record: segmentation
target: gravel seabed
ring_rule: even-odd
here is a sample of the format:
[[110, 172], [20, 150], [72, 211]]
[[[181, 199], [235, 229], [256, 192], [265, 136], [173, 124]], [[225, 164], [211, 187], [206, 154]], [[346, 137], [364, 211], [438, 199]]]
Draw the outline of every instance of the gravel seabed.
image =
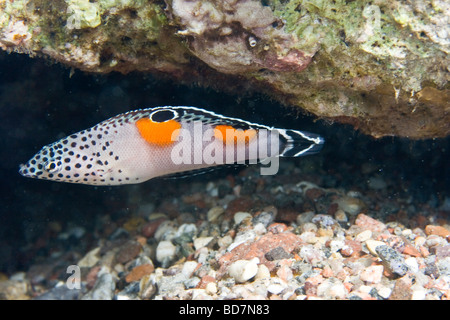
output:
[[[309, 160], [304, 160], [303, 169], [288, 162], [283, 165], [280, 175], [261, 177], [256, 166], [216, 178], [172, 180], [168, 196], [157, 206], [137, 200], [135, 210], [113, 222], [106, 216], [100, 216], [94, 241], [83, 227], [73, 226], [67, 230], [60, 230], [55, 239], [61, 243], [68, 237], [91, 243], [83, 250], [55, 250], [50, 257], [38, 264], [32, 265], [27, 272], [17, 272], [0, 280], [0, 297], [7, 299], [151, 299], [216, 300], [243, 299], [260, 300], [361, 299], [444, 300], [450, 298], [450, 229], [446, 204], [436, 208], [416, 202], [409, 197], [389, 196], [389, 182], [380, 177], [369, 180], [359, 191], [322, 187], [323, 177], [306, 164]], [[73, 272], [67, 272], [67, 265], [75, 265], [81, 276], [80, 289], [70, 287]], [[375, 172], [367, 170], [369, 175]]]

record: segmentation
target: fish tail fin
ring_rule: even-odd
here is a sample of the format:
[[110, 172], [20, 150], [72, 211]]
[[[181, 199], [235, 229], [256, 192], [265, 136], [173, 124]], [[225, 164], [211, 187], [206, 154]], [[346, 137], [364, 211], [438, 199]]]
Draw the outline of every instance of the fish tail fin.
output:
[[281, 151], [279, 157], [298, 157], [317, 153], [322, 149], [325, 141], [321, 136], [316, 134], [303, 131], [294, 130], [288, 129], [277, 129], [280, 134], [280, 136], [284, 138], [285, 142], [284, 147]]

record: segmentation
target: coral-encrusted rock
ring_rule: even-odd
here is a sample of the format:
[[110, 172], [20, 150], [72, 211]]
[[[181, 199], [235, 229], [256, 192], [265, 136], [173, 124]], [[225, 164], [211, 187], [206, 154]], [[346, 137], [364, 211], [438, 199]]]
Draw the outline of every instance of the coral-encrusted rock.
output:
[[167, 74], [186, 83], [200, 83], [219, 90], [239, 92], [250, 89], [263, 92], [285, 104], [299, 107], [322, 118], [348, 123], [366, 133], [376, 137], [391, 135], [419, 138], [444, 137], [450, 133], [449, 40], [450, 2], [443, 0], [430, 1], [424, 0], [381, 0], [373, 3], [364, 1], [320, 1], [196, 0], [136, 1], [87, 0], [17, 1], [0, 0], [0, 48], [4, 50], [43, 55], [74, 68], [97, 73], [138, 71]]
[[284, 28], [274, 28], [274, 26], [283, 24], [273, 13], [270, 7], [264, 6], [258, 1], [220, 1], [212, 2], [199, 0], [195, 1], [173, 0], [171, 11], [175, 19], [182, 26], [183, 30], [177, 33], [187, 36], [189, 47], [196, 56], [213, 68], [223, 73], [240, 74], [244, 72], [253, 72], [263, 68], [274, 71], [302, 71], [310, 62], [312, 57], [317, 50], [317, 46], [310, 48], [309, 52], [301, 51], [296, 48], [297, 38], [285, 32]]

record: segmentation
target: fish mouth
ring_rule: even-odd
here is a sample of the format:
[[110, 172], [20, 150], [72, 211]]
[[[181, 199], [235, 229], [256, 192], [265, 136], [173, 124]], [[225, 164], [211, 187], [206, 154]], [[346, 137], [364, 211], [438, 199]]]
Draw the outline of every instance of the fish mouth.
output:
[[19, 167], [19, 174], [25, 177], [32, 177], [34, 176], [31, 172], [30, 173], [26, 164], [20, 164]]

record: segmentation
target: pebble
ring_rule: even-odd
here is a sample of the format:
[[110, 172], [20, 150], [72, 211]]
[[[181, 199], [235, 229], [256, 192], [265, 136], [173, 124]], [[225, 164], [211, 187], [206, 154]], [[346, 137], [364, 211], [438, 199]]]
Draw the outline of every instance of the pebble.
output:
[[187, 261], [183, 264], [182, 271], [181, 269], [182, 274], [186, 276], [186, 278], [187, 278], [191, 277], [199, 265], [199, 263], [195, 261]]
[[297, 216], [296, 221], [298, 225], [302, 225], [306, 223], [311, 222], [312, 219], [315, 215], [316, 214], [312, 211], [307, 211], [302, 213]]
[[419, 272], [419, 263], [418, 263], [416, 258], [412, 257], [408, 257], [410, 258], [406, 258], [404, 261], [406, 265], [411, 272], [415, 273]]
[[449, 257], [450, 257], [450, 245], [443, 245], [445, 246], [438, 247], [435, 249], [436, 257], [439, 259], [443, 259]]
[[354, 224], [360, 227], [364, 230], [369, 230], [373, 232], [381, 232], [385, 230], [387, 226], [383, 223], [371, 217], [364, 214], [359, 214], [356, 219]]
[[258, 265], [259, 261], [258, 257], [250, 260], [238, 260], [234, 262], [229, 266], [228, 270], [228, 274], [235, 279], [236, 283], [243, 283], [253, 278], [257, 274], [258, 270]]
[[359, 255], [362, 250], [362, 246], [360, 242], [358, 241], [346, 239], [344, 242], [344, 246], [341, 248], [340, 252], [343, 256], [348, 257], [355, 256], [355, 257], [359, 256]]
[[293, 279], [293, 272], [289, 266], [285, 264], [286, 265], [282, 265], [277, 271], [276, 274], [279, 278], [285, 282], [287, 282]]
[[446, 258], [439, 260], [436, 264], [437, 267], [441, 276], [444, 276], [449, 277], [450, 275], [450, 257], [446, 257]]
[[209, 295], [213, 295], [217, 293], [218, 289], [216, 283], [212, 282], [210, 282], [206, 285], [205, 289], [206, 293], [211, 294]]
[[188, 242], [192, 241], [192, 240], [197, 233], [197, 228], [195, 224], [191, 223], [185, 223], [181, 225], [180, 225], [176, 232], [175, 232], [174, 236], [171, 240], [177, 239], [178, 242]]
[[59, 283], [58, 285], [43, 294], [32, 299], [35, 300], [77, 300], [81, 297], [83, 292], [86, 290], [83, 284], [80, 289], [72, 288], [70, 288], [63, 283]]
[[258, 270], [255, 276], [255, 280], [268, 279], [271, 277], [270, 270], [263, 264], [259, 264], [258, 266]]
[[277, 214], [277, 210], [273, 207], [268, 207], [270, 208], [266, 208], [261, 212], [253, 217], [252, 224], [256, 225], [260, 223], [265, 227], [267, 228], [274, 220]]
[[378, 294], [384, 299], [388, 299], [392, 292], [392, 290], [390, 288], [383, 286], [378, 289]]
[[423, 246], [426, 242], [426, 238], [422, 236], [417, 236], [414, 240], [414, 245], [418, 247]]
[[306, 222], [308, 223], [303, 224], [301, 229], [302, 231], [302, 233], [308, 232], [312, 232], [313, 233], [317, 232], [318, 228], [317, 228], [316, 224], [315, 224], [311, 222]]
[[335, 224], [336, 222], [330, 215], [318, 214], [316, 215], [315, 215], [311, 221], [312, 223], [316, 224], [319, 228], [326, 229], [327, 229]]
[[427, 225], [425, 228], [425, 233], [428, 235], [436, 235], [441, 237], [446, 238], [450, 236], [450, 231], [445, 228], [441, 226]]
[[197, 277], [194, 276], [184, 281], [183, 283], [186, 289], [190, 289], [197, 288], [199, 285], [201, 281], [201, 279]]
[[378, 255], [381, 259], [383, 263], [389, 271], [396, 275], [401, 277], [405, 275], [408, 271], [408, 266], [403, 258], [400, 253], [399, 253], [394, 249], [386, 245], [376, 246], [375, 250]]
[[116, 293], [115, 298], [115, 300], [137, 300], [138, 298], [140, 286], [139, 288], [139, 282], [132, 282], [120, 291]]
[[370, 239], [372, 238], [372, 231], [370, 230], [365, 230], [357, 235], [354, 239], [360, 242], [365, 242]]
[[311, 245], [306, 245], [301, 247], [299, 254], [299, 256], [303, 259], [307, 261], [312, 265], [316, 265], [323, 260], [325, 256], [323, 251], [319, 250]]
[[90, 268], [94, 266], [100, 259], [98, 255], [99, 253], [101, 248], [100, 247], [96, 247], [98, 248], [93, 249], [86, 254], [82, 259], [78, 261], [77, 265], [81, 268], [86, 267], [86, 268]]
[[329, 244], [329, 247], [332, 253], [337, 252], [343, 249], [346, 244], [347, 243], [343, 240], [331, 240]]
[[252, 217], [252, 215], [250, 213], [246, 212], [236, 212], [234, 215], [233, 220], [234, 218], [234, 223], [237, 225], [241, 223], [243, 220], [247, 219], [251, 219]]
[[163, 274], [163, 269], [156, 268], [155, 272], [155, 276], [151, 280], [154, 284], [156, 286], [157, 290], [155, 298], [160, 297], [166, 296], [170, 296], [174, 293], [179, 292], [184, 292], [186, 288], [185, 283], [191, 279], [187, 278], [184, 274], [180, 272], [177, 269], [173, 270], [174, 274], [166, 274], [168, 275]]
[[177, 230], [176, 225], [173, 221], [167, 220], [165, 220], [160, 223], [159, 224], [157, 229], [154, 233], [154, 237], [157, 241], [166, 240], [170, 240], [175, 237], [175, 235]]
[[412, 293], [411, 300], [425, 300], [426, 298], [426, 290], [424, 289], [417, 289], [419, 290], [414, 290]]
[[360, 199], [352, 197], [345, 196], [337, 200], [337, 202], [339, 209], [340, 209], [352, 216], [354, 216], [358, 214], [363, 210], [365, 206], [364, 202]]
[[285, 289], [284, 286], [278, 283], [274, 283], [267, 286], [267, 291], [271, 293], [272, 294], [277, 295], [279, 294]]
[[167, 264], [175, 258], [176, 252], [176, 246], [171, 243], [173, 242], [169, 241], [160, 241], [158, 245], [156, 251], [156, 260], [161, 263], [163, 264]]
[[237, 234], [233, 242], [228, 246], [227, 251], [231, 251], [240, 245], [246, 243], [250, 242], [257, 237], [256, 232], [253, 231], [255, 230], [246, 230], [248, 231], [242, 232]]
[[369, 283], [380, 283], [382, 278], [384, 267], [379, 265], [376, 265], [368, 267], [361, 272], [360, 276], [361, 280], [362, 280]]
[[413, 293], [411, 288], [412, 282], [411, 284], [411, 279], [407, 276], [405, 277], [399, 278], [399, 279], [395, 281], [395, 285], [389, 298], [389, 300], [411, 300]]
[[216, 206], [216, 207], [211, 208], [207, 213], [207, 220], [211, 222], [216, 222], [218, 219], [225, 211], [223, 207]]
[[207, 285], [210, 283], [215, 283], [216, 280], [215, 277], [212, 276], [208, 274], [203, 276], [202, 276], [199, 282], [196, 287], [197, 288], [206, 289]]
[[429, 235], [426, 240], [426, 245], [431, 248], [440, 246], [444, 246], [447, 245], [447, 241], [443, 238], [441, 236], [435, 235]]
[[201, 248], [206, 247], [214, 240], [214, 237], [198, 237], [200, 238], [196, 238], [193, 240], [193, 244], [196, 251], [197, 250]]
[[384, 242], [371, 239], [369, 239], [365, 241], [365, 244], [370, 253], [375, 256], [378, 256], [378, 254], [376, 250], [376, 248], [380, 246], [384, 246], [385, 244]]
[[6, 281], [0, 281], [0, 300], [27, 300], [31, 298], [28, 293], [30, 284], [26, 281], [4, 280]]
[[83, 300], [112, 300], [114, 296], [115, 284], [115, 280], [114, 282], [112, 274], [106, 271], [102, 270], [99, 274], [94, 286], [91, 291], [82, 297]]
[[233, 239], [229, 234], [225, 235], [225, 236], [218, 239], [218, 245], [221, 247], [228, 247], [233, 243]]
[[340, 209], [339, 209], [335, 212], [334, 217], [338, 223], [344, 223], [348, 222], [348, 218], [344, 210]]
[[131, 240], [127, 241], [119, 247], [117, 252], [115, 256], [115, 261], [118, 263], [124, 264], [130, 261], [136, 257], [137, 257], [140, 252], [141, 252], [142, 248], [141, 244], [136, 241]]
[[142, 226], [141, 232], [144, 237], [148, 238], [152, 238], [162, 222], [166, 220], [168, 218], [165, 216], [155, 219], [150, 221]]
[[283, 259], [287, 259], [292, 257], [292, 255], [291, 255], [285, 251], [282, 247], [276, 247], [268, 252], [264, 255], [266, 259], [270, 261]]
[[317, 296], [328, 299], [342, 299], [346, 297], [347, 292], [344, 286], [340, 281], [333, 279], [327, 279], [317, 286]]
[[136, 217], [132, 217], [127, 221], [123, 224], [123, 228], [127, 231], [129, 232], [133, 232], [135, 231], [141, 226], [145, 224], [145, 219], [139, 216], [134, 216]]
[[134, 267], [129, 274], [125, 278], [128, 283], [135, 281], [139, 281], [143, 276], [151, 274], [154, 270], [154, 268], [153, 264], [145, 264]]

